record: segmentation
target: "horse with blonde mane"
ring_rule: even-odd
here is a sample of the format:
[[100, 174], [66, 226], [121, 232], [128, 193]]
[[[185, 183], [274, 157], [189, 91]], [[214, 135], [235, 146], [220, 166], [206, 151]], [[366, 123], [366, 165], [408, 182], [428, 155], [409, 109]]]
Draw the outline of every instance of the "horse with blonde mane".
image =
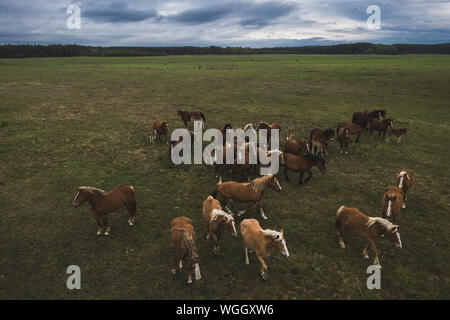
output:
[[192, 273], [194, 270], [195, 276], [195, 280], [200, 280], [201, 278], [199, 263], [200, 257], [197, 252], [197, 249], [195, 243], [195, 234], [191, 219], [183, 216], [172, 220], [170, 232], [171, 234], [171, 241], [176, 250], [177, 266], [171, 270], [173, 274], [175, 274], [183, 269], [183, 262], [184, 260], [188, 267], [188, 284], [192, 283]]
[[263, 258], [268, 258], [271, 253], [274, 249], [278, 249], [283, 256], [288, 257], [289, 253], [287, 248], [282, 229], [279, 232], [274, 230], [266, 229], [262, 229], [259, 223], [256, 219], [244, 219], [240, 224], [240, 228], [244, 243], [245, 255], [245, 265], [250, 263], [248, 255], [248, 251], [254, 251], [261, 264], [261, 275], [264, 280], [267, 280], [267, 266]]
[[97, 235], [102, 235], [103, 228], [107, 228], [103, 235], [110, 235], [110, 227], [108, 221], [107, 215], [112, 212], [116, 211], [122, 207], [125, 206], [129, 213], [129, 217], [128, 222], [130, 226], [134, 225], [134, 220], [136, 212], [136, 208], [135, 191], [133, 187], [129, 185], [121, 185], [123, 184], [117, 186], [113, 189], [107, 192], [98, 188], [92, 187], [79, 187], [78, 192], [73, 201], [73, 206], [77, 208], [87, 201], [91, 204], [91, 208], [98, 227]]
[[237, 237], [237, 233], [236, 233], [234, 216], [223, 211], [219, 202], [210, 195], [202, 204], [202, 218], [206, 224], [207, 232], [207, 240], [211, 237], [214, 241], [214, 246], [213, 253], [217, 255], [219, 251], [219, 243], [223, 229], [227, 230], [231, 233], [233, 237]]
[[[257, 204], [257, 212], [259, 211], [263, 219], [267, 219], [264, 213], [262, 205], [264, 193], [267, 188], [271, 188], [279, 193], [282, 189], [276, 177], [270, 174], [255, 179], [247, 183], [242, 183], [231, 181], [224, 182], [220, 179], [212, 193], [213, 198], [217, 198], [217, 193], [220, 195], [221, 199], [219, 200], [222, 207], [226, 209], [229, 214], [233, 212], [226, 206], [229, 200], [241, 203], [247, 203], [246, 209], [237, 213], [238, 217], [250, 209], [253, 204]], [[231, 203], [232, 208], [234, 211], [233, 203]]]
[[398, 230], [398, 226], [385, 219], [377, 217], [368, 217], [357, 209], [344, 206], [341, 206], [336, 213], [336, 220], [335, 225], [337, 229], [337, 234], [339, 238], [339, 244], [341, 248], [345, 248], [343, 237], [344, 231], [347, 226], [354, 232], [360, 236], [365, 238], [367, 241], [366, 245], [363, 251], [363, 255], [365, 259], [369, 259], [368, 252], [369, 246], [375, 256], [373, 264], [381, 268], [376, 247], [374, 242], [381, 236], [386, 235], [390, 242], [394, 244], [398, 248], [402, 248], [402, 243], [400, 238], [400, 234]]

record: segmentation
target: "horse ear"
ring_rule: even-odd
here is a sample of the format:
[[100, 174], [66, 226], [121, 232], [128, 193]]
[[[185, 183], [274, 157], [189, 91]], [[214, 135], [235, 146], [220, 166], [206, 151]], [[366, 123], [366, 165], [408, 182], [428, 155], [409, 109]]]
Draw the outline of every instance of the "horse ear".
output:
[[283, 236], [283, 229], [281, 229], [280, 232]]

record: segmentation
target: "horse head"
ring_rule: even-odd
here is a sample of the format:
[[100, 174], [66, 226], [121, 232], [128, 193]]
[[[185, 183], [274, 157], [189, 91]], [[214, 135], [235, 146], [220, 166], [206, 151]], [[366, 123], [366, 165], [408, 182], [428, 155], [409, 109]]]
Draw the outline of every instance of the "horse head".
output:
[[269, 187], [278, 192], [282, 191], [282, 188], [276, 177], [273, 175], [269, 175], [271, 176], [269, 182]]
[[78, 192], [73, 201], [73, 207], [77, 208], [83, 204], [87, 199], [87, 192], [82, 188], [84, 187], [79, 187], [78, 190]]
[[402, 244], [398, 225], [393, 225], [385, 231], [385, 235], [386, 235], [390, 242], [394, 244], [396, 248], [400, 249], [402, 248]]
[[267, 237], [272, 240], [273, 247], [278, 248], [278, 249], [283, 256], [288, 257], [289, 257], [289, 252], [287, 248], [285, 239], [284, 238], [283, 229], [282, 229], [278, 232], [279, 231], [269, 230], [262, 230], [263, 235]]

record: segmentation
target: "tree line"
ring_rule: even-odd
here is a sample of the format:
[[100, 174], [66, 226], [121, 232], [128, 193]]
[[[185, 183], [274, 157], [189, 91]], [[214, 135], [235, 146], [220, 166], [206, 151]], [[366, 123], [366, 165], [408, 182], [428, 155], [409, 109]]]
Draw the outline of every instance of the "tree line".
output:
[[262, 48], [234, 47], [221, 47], [217, 46], [201, 47], [191, 46], [169, 47], [99, 47], [75, 45], [63, 45], [59, 44], [43, 45], [33, 45], [29, 44], [19, 45], [0, 45], [0, 58], [55, 57], [92, 56], [153, 56], [176, 55], [196, 55], [219, 54], [223, 55], [232, 54], [238, 55], [241, 54], [397, 54], [420, 53], [427, 53], [450, 54], [450, 43], [425, 45], [427, 44], [396, 44], [388, 45], [384, 44], [362, 43], [349, 43], [347, 44], [342, 44], [323, 46], [282, 47]]

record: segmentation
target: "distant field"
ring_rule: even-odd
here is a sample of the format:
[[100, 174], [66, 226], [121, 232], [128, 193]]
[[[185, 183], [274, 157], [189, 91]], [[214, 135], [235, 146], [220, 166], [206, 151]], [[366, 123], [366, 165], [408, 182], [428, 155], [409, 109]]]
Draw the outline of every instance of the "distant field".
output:
[[[76, 299], [448, 299], [450, 286], [450, 150], [450, 55], [409, 55], [387, 56], [365, 55], [254, 55], [250, 56], [171, 56], [167, 57], [6, 59], [0, 62], [0, 299], [27, 298]], [[249, 266], [245, 265], [242, 238], [234, 239], [225, 234], [219, 257], [212, 254], [213, 242], [205, 239], [205, 228], [201, 218], [201, 204], [216, 185], [215, 170], [202, 164], [169, 168], [167, 145], [146, 143], [145, 130], [152, 119], [167, 119], [171, 130], [184, 125], [176, 113], [177, 108], [203, 110], [208, 128], [231, 122], [234, 128], [261, 121], [280, 122], [285, 134], [289, 126], [298, 138], [307, 136], [314, 127], [336, 127], [337, 121], [350, 120], [353, 112], [368, 109], [386, 109], [396, 128], [408, 127], [408, 134], [399, 147], [392, 139], [389, 145], [364, 133], [359, 145], [351, 144], [349, 155], [339, 155], [337, 143], [331, 144], [326, 176], [314, 168], [313, 177], [305, 187], [296, 185], [298, 174], [290, 173], [291, 183], [285, 181], [281, 171], [278, 175], [283, 192], [266, 191], [264, 207], [269, 220], [261, 221], [263, 228], [284, 229], [290, 257], [286, 259], [276, 252], [267, 260], [269, 280], [260, 280], [258, 260], [251, 254]], [[407, 208], [402, 211], [400, 227], [404, 249], [398, 251], [385, 239], [378, 240], [382, 273], [381, 290], [368, 290], [366, 268], [373, 261], [362, 259], [363, 239], [347, 231], [345, 251], [339, 247], [334, 227], [335, 213], [340, 205], [356, 207], [370, 216], [379, 216], [383, 188], [395, 182], [395, 175], [402, 167], [416, 170], [417, 183], [410, 193]], [[98, 237], [88, 203], [77, 209], [71, 206], [78, 185], [87, 185], [109, 190], [119, 183], [133, 185], [137, 193], [138, 210], [135, 227], [128, 227], [125, 209], [110, 215], [112, 235]], [[169, 271], [177, 263], [169, 235], [170, 221], [181, 214], [193, 219], [201, 261], [202, 280], [188, 286], [185, 272], [174, 276]], [[81, 290], [68, 290], [66, 268], [73, 263], [81, 268]], [[261, 219], [254, 209], [243, 217]]]

